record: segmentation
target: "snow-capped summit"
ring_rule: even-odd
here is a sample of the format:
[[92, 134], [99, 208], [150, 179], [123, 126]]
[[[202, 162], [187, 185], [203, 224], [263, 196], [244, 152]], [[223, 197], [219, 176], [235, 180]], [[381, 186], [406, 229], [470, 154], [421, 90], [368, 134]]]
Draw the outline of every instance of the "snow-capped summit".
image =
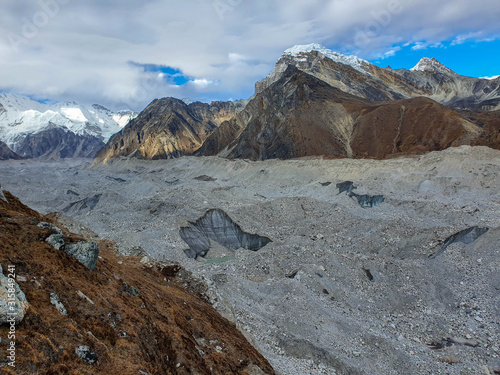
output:
[[113, 112], [103, 106], [97, 105], [87, 106], [72, 102], [49, 104], [41, 103], [25, 96], [8, 93], [0, 93], [0, 141], [4, 142], [14, 151], [26, 157], [36, 157], [44, 155], [67, 157], [91, 157], [114, 134], [120, 131], [131, 119], [135, 118], [137, 114], [130, 111]]
[[430, 72], [435, 73], [439, 73], [456, 75], [456, 73], [442, 64], [435, 58], [427, 58], [425, 57], [420, 60], [416, 66], [410, 69], [412, 71]]
[[105, 142], [114, 134], [119, 131], [138, 114], [128, 111], [113, 112], [101, 105], [86, 106], [73, 102], [69, 102], [53, 104], [44, 104], [33, 100], [28, 97], [9, 93], [1, 93], [0, 98], [0, 140], [15, 148], [16, 140], [25, 135], [37, 133], [46, 129], [50, 126], [56, 126], [79, 135], [90, 135], [98, 138]]
[[363, 68], [372, 65], [367, 61], [359, 58], [355, 56], [350, 56], [341, 54], [333, 51], [321, 45], [316, 43], [304, 45], [297, 45], [286, 50], [283, 54], [299, 58], [303, 58], [303, 54], [310, 53], [314, 51], [320, 53], [326, 57], [332, 60], [343, 64], [348, 65], [361, 72], [367, 74], [368, 72]]

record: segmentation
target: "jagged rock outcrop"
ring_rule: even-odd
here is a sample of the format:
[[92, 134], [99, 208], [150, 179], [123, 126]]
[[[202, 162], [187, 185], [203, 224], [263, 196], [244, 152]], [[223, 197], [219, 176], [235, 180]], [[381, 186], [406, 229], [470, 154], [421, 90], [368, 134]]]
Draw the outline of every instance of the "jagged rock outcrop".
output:
[[412, 70], [400, 69], [382, 68], [354, 56], [347, 56], [333, 52], [318, 44], [296, 46], [285, 51], [268, 77], [256, 83], [256, 93], [261, 92], [279, 79], [289, 64], [348, 93], [376, 102], [404, 99], [421, 96], [426, 96], [446, 106], [457, 109], [500, 109], [500, 78], [492, 80], [461, 76], [445, 66], [435, 59], [423, 58]]
[[52, 126], [47, 129], [40, 132], [19, 136], [16, 140], [16, 146], [15, 151], [23, 157], [30, 158], [58, 159], [59, 158], [93, 158], [97, 152], [102, 148], [104, 144], [101, 139], [91, 135], [80, 135], [56, 126]]
[[76, 259], [90, 270], [93, 271], [96, 265], [99, 253], [99, 249], [97, 243], [90, 241], [81, 241], [76, 243], [66, 245], [63, 249], [66, 253], [70, 255]]
[[0, 141], [0, 160], [7, 160], [12, 159], [17, 160], [22, 159], [22, 157], [10, 149], [5, 143]]
[[[30, 304], [22, 322], [16, 325], [16, 354], [15, 373], [32, 374], [35, 369], [41, 373], [116, 374], [128, 375], [147, 374], [274, 374], [272, 367], [250, 344], [236, 327], [213, 309], [203, 296], [205, 287], [178, 265], [154, 263], [143, 265], [138, 259], [118, 256], [112, 243], [105, 241], [98, 243], [102, 250], [94, 273], [71, 257], [40, 240], [55, 231], [46, 225], [38, 226], [41, 222], [53, 224], [61, 228], [69, 244], [86, 240], [82, 237], [69, 233], [67, 229], [23, 205], [17, 198], [5, 191], [10, 204], [0, 201], [0, 242], [2, 246], [0, 265], [13, 264], [18, 278], [24, 280], [21, 286]], [[7, 338], [10, 327], [4, 324], [0, 329], [0, 337]], [[123, 293], [125, 283], [134, 287], [137, 293], [129, 294]], [[5, 356], [0, 361], [0, 366], [9, 370]]]
[[119, 156], [132, 156], [140, 158], [155, 159], [177, 157], [194, 153], [203, 143], [208, 136], [224, 121], [231, 119], [236, 113], [242, 109], [243, 104], [238, 102], [215, 102], [211, 104], [197, 103], [187, 104], [180, 100], [172, 98], [164, 98], [152, 102], [137, 118], [133, 120], [123, 129], [112, 137], [106, 146], [99, 151], [96, 157], [96, 161], [105, 162], [112, 158]]
[[80, 241], [76, 243], [68, 244], [67, 245], [61, 230], [57, 226], [43, 222], [38, 224], [39, 229], [40, 228], [46, 229], [57, 232], [47, 237], [45, 241], [50, 245], [57, 250], [62, 250], [77, 260], [84, 265], [90, 270], [93, 271], [96, 265], [99, 253], [99, 249], [97, 243], [88, 241]]

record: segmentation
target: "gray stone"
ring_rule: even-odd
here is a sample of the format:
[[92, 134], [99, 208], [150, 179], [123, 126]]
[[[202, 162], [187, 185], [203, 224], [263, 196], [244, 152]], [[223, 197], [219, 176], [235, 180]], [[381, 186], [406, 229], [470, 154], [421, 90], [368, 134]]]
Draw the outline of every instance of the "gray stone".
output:
[[54, 305], [61, 314], [61, 315], [65, 316], [67, 315], [67, 311], [65, 307], [62, 303], [57, 295], [58, 294], [52, 293], [50, 295], [50, 301], [52, 305]]
[[4, 194], [3, 193], [1, 185], [0, 186], [0, 200], [2, 200], [8, 203], [9, 203]]
[[97, 261], [99, 252], [98, 245], [94, 242], [86, 242], [82, 241], [75, 244], [68, 245], [63, 248], [65, 252], [73, 257], [86, 266], [89, 270], [94, 271]]
[[9, 323], [13, 320], [17, 324], [22, 321], [29, 306], [29, 304], [23, 292], [13, 278], [5, 277], [0, 264], [0, 325]]
[[90, 348], [87, 346], [79, 346], [79, 347], [75, 349], [75, 352], [78, 356], [80, 358], [85, 362], [88, 364], [93, 364], [97, 363], [98, 359], [98, 357], [96, 353], [92, 352]]
[[135, 287], [131, 286], [125, 282], [123, 283], [124, 293], [138, 297], [140, 296], [140, 293]]
[[45, 241], [49, 244], [54, 248], [58, 250], [59, 250], [64, 247], [65, 242], [62, 234], [53, 234], [49, 236]]
[[55, 225], [45, 222], [41, 222], [37, 225], [39, 228], [51, 230], [57, 232], [57, 234], [62, 234], [62, 230], [58, 227]]

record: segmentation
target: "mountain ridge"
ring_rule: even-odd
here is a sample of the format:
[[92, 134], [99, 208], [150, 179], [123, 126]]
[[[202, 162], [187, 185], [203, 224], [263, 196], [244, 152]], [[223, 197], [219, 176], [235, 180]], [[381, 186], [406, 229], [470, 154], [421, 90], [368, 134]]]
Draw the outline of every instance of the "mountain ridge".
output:
[[[3, 92], [0, 96], [0, 140], [7, 144], [11, 149], [25, 157], [39, 157], [48, 151], [46, 147], [42, 150], [27, 151], [26, 145], [27, 141], [32, 144], [36, 143], [41, 144], [47, 142], [47, 133], [52, 131], [52, 139], [58, 142], [49, 146], [53, 151], [64, 148], [63, 144], [72, 144], [76, 138], [85, 139], [86, 144], [94, 144], [94, 149], [89, 152], [80, 153], [76, 150], [75, 152], [65, 152], [71, 157], [93, 157], [98, 150], [108, 141], [111, 135], [117, 132], [127, 124], [136, 114], [127, 110], [115, 112], [111, 111], [103, 106], [96, 104], [89, 106], [80, 105], [74, 102], [68, 102], [52, 104], [44, 104], [25, 96]], [[59, 128], [65, 132], [58, 131], [56, 135], [52, 129]], [[56, 155], [56, 151], [50, 154]]]

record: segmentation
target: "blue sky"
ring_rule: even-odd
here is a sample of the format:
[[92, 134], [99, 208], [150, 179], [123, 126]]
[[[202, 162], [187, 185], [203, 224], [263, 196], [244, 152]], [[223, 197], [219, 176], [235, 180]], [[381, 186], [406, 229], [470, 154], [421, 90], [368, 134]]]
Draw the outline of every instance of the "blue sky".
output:
[[413, 49], [410, 45], [403, 47], [392, 56], [382, 59], [371, 59], [370, 61], [376, 65], [382, 67], [391, 66], [393, 69], [404, 68], [408, 69], [415, 65], [423, 57], [434, 57], [449, 68], [462, 75], [474, 77], [490, 77], [500, 75], [500, 40], [496, 40], [476, 42], [477, 41], [467, 41], [461, 44], [453, 44], [453, 41], [444, 41], [436, 46], [423, 49]]
[[411, 68], [423, 57], [434, 57], [460, 74], [478, 77], [500, 75], [500, 3], [496, 0], [440, 0], [439, 5], [433, 0], [274, 0], [36, 0], [3, 0], [0, 28], [0, 91], [9, 91], [48, 101], [75, 101], [84, 104], [100, 104], [112, 109], [126, 109], [141, 110], [155, 98], [170, 96], [203, 101], [245, 99], [253, 95], [255, 82], [269, 74], [284, 50], [298, 44], [318, 43], [342, 53], [356, 55], [384, 67]]

